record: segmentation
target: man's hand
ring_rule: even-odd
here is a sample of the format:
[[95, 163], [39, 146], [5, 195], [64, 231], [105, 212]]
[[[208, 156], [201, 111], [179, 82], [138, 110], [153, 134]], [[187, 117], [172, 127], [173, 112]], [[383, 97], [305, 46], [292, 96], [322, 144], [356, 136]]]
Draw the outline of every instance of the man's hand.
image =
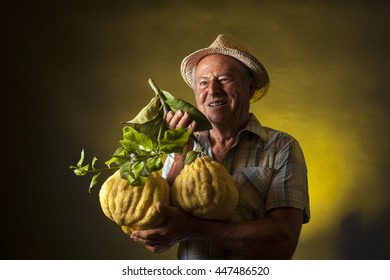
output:
[[145, 246], [145, 248], [154, 253], [160, 253], [166, 251], [173, 245], [188, 238], [192, 230], [195, 218], [188, 214], [178, 208], [158, 203], [156, 205], [157, 211], [165, 216], [165, 222], [157, 228], [145, 230], [135, 230], [131, 235], [132, 240]]
[[[190, 138], [182, 154], [176, 153], [174, 156], [174, 160], [170, 170], [166, 178], [169, 184], [172, 185], [176, 177], [184, 167], [184, 163], [187, 152], [193, 150], [194, 141]], [[171, 129], [182, 128], [186, 126], [190, 118], [190, 116], [187, 112], [183, 112], [179, 110], [174, 113], [172, 111], [168, 112], [166, 118], [166, 122], [167, 126]], [[197, 124], [194, 120], [188, 127], [191, 131], [193, 133]]]
[[[169, 111], [166, 117], [166, 122], [167, 126], [171, 129], [182, 128], [186, 126], [190, 118], [190, 115], [186, 112], [183, 113], [181, 110], [179, 110], [175, 112]], [[194, 120], [192, 123], [188, 125], [188, 127], [191, 131], [192, 132], [194, 131], [196, 124], [196, 123]]]

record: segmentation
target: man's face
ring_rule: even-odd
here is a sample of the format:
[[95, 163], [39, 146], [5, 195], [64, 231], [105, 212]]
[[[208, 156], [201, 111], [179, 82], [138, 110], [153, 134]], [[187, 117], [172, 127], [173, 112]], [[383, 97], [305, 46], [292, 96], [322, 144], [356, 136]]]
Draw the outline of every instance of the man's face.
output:
[[240, 124], [248, 119], [250, 99], [253, 94], [253, 84], [245, 67], [237, 60], [231, 57], [223, 55], [208, 55], [201, 60], [196, 68], [195, 77], [195, 88], [197, 105], [200, 111], [207, 116], [210, 121], [216, 125], [234, 125], [236, 122]]

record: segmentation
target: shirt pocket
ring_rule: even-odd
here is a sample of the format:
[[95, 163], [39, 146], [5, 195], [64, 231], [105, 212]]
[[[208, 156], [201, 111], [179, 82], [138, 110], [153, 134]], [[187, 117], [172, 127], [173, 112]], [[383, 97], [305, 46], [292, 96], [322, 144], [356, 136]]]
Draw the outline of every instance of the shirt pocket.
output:
[[252, 211], [259, 211], [263, 213], [265, 212], [265, 204], [268, 191], [270, 183], [272, 178], [273, 172], [273, 168], [263, 167], [247, 167], [236, 170], [233, 174], [233, 178], [238, 191], [239, 195], [238, 207], [246, 209]]

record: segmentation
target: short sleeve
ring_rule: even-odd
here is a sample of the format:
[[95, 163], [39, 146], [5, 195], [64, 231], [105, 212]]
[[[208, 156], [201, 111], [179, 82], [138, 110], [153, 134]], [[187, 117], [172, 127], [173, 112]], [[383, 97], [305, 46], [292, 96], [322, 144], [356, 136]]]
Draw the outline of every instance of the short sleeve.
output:
[[294, 139], [285, 143], [281, 146], [278, 152], [275, 156], [274, 169], [273, 177], [271, 181], [266, 200], [265, 205], [267, 211], [274, 208], [283, 207], [292, 207], [300, 209], [304, 211], [304, 223], [308, 222], [310, 218], [309, 197], [308, 191], [307, 168], [302, 150], [298, 142]]

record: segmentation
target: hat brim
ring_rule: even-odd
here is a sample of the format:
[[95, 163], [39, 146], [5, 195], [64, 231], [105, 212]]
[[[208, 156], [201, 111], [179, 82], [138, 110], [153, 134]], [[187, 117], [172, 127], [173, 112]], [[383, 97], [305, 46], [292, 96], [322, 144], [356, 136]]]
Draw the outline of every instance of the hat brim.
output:
[[181, 64], [181, 72], [182, 76], [185, 81], [190, 87], [194, 87], [194, 70], [197, 66], [200, 60], [206, 56], [213, 54], [217, 54], [226, 55], [232, 57], [236, 59], [242, 63], [252, 72], [254, 80], [255, 86], [255, 90], [250, 102], [251, 103], [255, 102], [261, 99], [268, 92], [269, 84], [269, 77], [267, 72], [263, 65], [253, 56], [246, 52], [234, 49], [228, 48], [217, 48], [207, 47], [199, 50], [191, 54], [184, 58]]

